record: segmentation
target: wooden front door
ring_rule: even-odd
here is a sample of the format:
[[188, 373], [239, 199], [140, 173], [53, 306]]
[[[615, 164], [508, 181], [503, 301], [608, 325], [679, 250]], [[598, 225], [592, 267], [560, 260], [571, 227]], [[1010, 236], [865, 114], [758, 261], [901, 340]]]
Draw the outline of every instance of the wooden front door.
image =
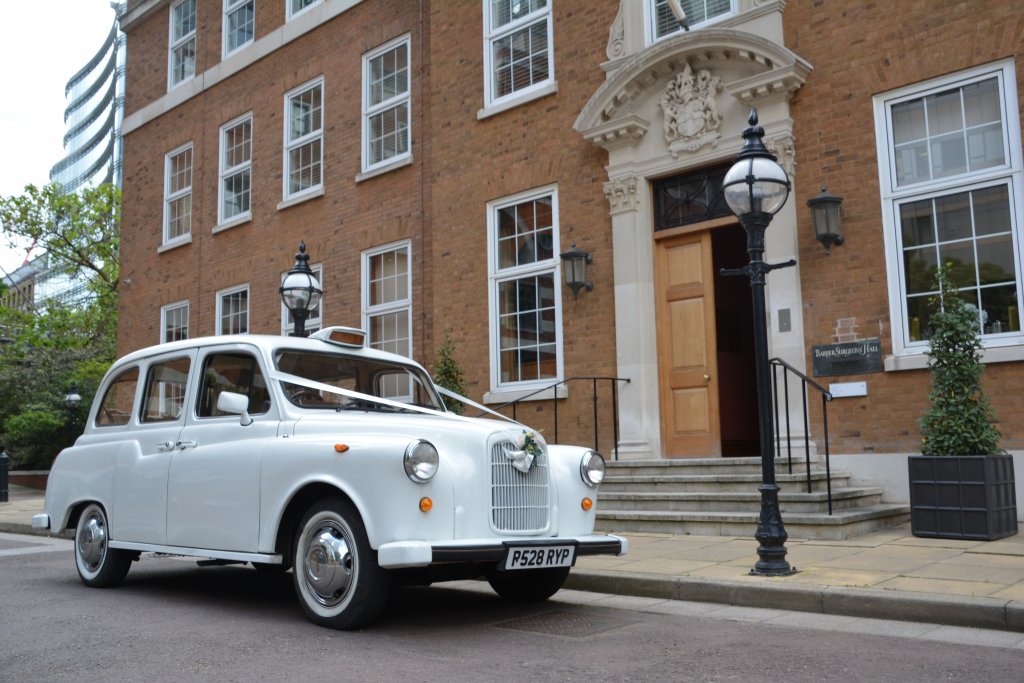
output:
[[665, 457], [708, 457], [721, 455], [721, 443], [716, 352], [716, 332], [711, 230], [704, 230], [659, 239], [655, 246], [655, 286], [662, 439]]

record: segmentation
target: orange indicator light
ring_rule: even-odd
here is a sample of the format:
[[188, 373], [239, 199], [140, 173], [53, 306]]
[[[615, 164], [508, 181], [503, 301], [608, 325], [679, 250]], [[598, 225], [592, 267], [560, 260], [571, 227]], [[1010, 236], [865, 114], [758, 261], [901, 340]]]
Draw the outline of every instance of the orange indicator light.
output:
[[425, 513], [431, 510], [433, 505], [432, 501], [429, 497], [425, 497], [420, 500], [419, 505], [420, 510]]
[[345, 444], [334, 444], [334, 450], [338, 453], [344, 453], [349, 450], [349, 446]]
[[592, 509], [593, 505], [593, 501], [590, 498], [586, 497], [581, 500], [581, 506], [584, 511], [588, 511]]

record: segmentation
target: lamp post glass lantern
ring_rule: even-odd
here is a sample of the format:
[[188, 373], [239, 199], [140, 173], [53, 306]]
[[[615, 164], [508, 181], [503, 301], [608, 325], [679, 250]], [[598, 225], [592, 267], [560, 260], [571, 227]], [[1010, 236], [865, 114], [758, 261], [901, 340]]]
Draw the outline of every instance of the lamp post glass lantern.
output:
[[65, 397], [65, 403], [68, 409], [67, 434], [67, 441], [70, 445], [74, 443], [76, 435], [77, 411], [82, 402], [82, 398], [77, 389], [76, 385], [72, 385]]
[[765, 231], [776, 213], [784, 206], [790, 191], [790, 181], [785, 171], [763, 144], [764, 129], [759, 126], [755, 108], [748, 119], [749, 127], [743, 132], [744, 146], [723, 180], [723, 194], [727, 204], [739, 220], [747, 235], [748, 266], [735, 269], [722, 269], [722, 275], [745, 275], [750, 281], [753, 304], [755, 357], [762, 474], [760, 515], [756, 534], [759, 559], [750, 574], [766, 576], [783, 576], [792, 574], [796, 571], [787, 561], [785, 543], [788, 537], [781, 517], [775, 473], [773, 440], [774, 436], [771, 396], [767, 320], [765, 309], [765, 290], [766, 274], [772, 270], [795, 265], [795, 260], [777, 264], [764, 263]]
[[293, 336], [306, 337], [305, 322], [310, 311], [316, 308], [322, 296], [322, 291], [319, 283], [308, 264], [309, 256], [306, 252], [306, 246], [304, 242], [300, 242], [299, 251], [295, 256], [296, 260], [295, 265], [287, 272], [279, 291], [284, 305], [290, 312], [294, 321]]
[[82, 399], [81, 395], [78, 392], [76, 386], [73, 385], [69, 391], [65, 396], [65, 402], [69, 410], [73, 411], [77, 409], [81, 403]]

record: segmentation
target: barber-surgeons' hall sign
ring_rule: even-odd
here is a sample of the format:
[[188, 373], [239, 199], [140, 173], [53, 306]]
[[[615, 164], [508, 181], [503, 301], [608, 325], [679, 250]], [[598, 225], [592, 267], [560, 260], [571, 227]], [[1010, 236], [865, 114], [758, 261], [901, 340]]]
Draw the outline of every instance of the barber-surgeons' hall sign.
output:
[[813, 372], [815, 376], [836, 376], [860, 374], [879, 372], [883, 371], [883, 364], [880, 339], [877, 338], [853, 342], [812, 346]]

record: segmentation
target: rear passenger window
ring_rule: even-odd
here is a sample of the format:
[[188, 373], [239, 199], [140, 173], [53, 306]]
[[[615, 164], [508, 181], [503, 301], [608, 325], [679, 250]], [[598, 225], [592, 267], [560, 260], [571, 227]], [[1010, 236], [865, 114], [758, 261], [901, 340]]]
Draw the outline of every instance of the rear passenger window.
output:
[[103, 398], [96, 416], [95, 422], [96, 426], [114, 426], [127, 424], [130, 420], [131, 414], [139, 373], [138, 367], [127, 370], [118, 375], [110, 384]]
[[199, 398], [198, 417], [215, 417], [228, 415], [216, 409], [218, 396], [225, 391], [244, 395], [249, 398], [248, 412], [252, 415], [262, 415], [270, 410], [270, 397], [264, 376], [255, 357], [245, 353], [221, 353], [208, 355], [203, 370], [203, 381]]
[[185, 357], [155, 364], [150, 367], [147, 378], [142, 417], [142, 421], [148, 423], [174, 421], [180, 418], [184, 402], [191, 359]]

